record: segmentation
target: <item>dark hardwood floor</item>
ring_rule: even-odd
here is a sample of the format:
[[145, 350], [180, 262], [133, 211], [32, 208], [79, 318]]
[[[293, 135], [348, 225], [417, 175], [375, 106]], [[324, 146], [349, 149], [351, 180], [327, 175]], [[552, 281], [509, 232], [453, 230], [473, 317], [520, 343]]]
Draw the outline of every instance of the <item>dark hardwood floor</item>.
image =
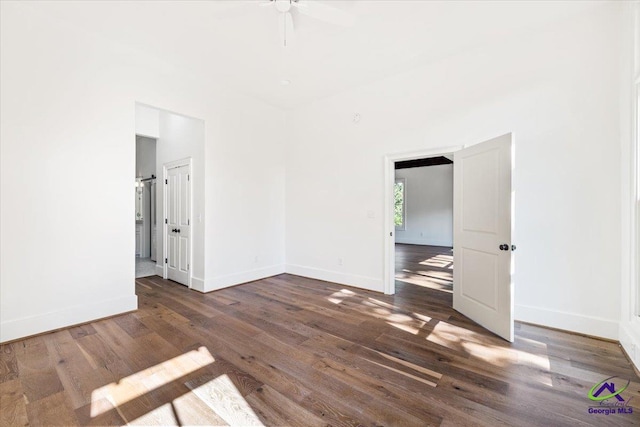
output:
[[[136, 312], [0, 346], [0, 422], [4, 425], [118, 425], [126, 423], [144, 425], [250, 425], [343, 426], [508, 425], [512, 426], [639, 425], [640, 383], [617, 344], [519, 323], [515, 342], [510, 344], [490, 334], [451, 309], [451, 293], [398, 281], [395, 297], [290, 275], [282, 275], [203, 295], [156, 276], [135, 281], [140, 307]], [[629, 387], [621, 395], [636, 414], [590, 415], [588, 407], [598, 405], [586, 397], [595, 384], [615, 375], [618, 388], [631, 379]]]
[[397, 244], [395, 246], [395, 255], [396, 283], [401, 282], [430, 288], [450, 293], [452, 292], [453, 276], [453, 249], [448, 247], [421, 245]]

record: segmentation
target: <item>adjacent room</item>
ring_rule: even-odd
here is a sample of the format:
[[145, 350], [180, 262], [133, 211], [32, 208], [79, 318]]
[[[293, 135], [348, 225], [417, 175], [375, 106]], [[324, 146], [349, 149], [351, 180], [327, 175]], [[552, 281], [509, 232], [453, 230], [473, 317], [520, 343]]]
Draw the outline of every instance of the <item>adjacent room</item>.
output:
[[156, 139], [136, 135], [136, 162], [135, 195], [136, 200], [135, 209], [135, 231], [136, 243], [135, 248], [136, 278], [152, 276], [156, 274], [157, 240], [156, 192], [157, 187], [156, 174]]
[[640, 159], [640, 3], [633, 1], [417, 1], [413, 0], [35, 1], [0, 1], [0, 425], [124, 425], [301, 426], [640, 425]]
[[395, 267], [396, 291], [399, 283], [425, 287], [451, 294], [453, 290], [453, 161], [449, 158], [440, 156], [436, 157], [395, 162], [394, 212], [395, 238]]

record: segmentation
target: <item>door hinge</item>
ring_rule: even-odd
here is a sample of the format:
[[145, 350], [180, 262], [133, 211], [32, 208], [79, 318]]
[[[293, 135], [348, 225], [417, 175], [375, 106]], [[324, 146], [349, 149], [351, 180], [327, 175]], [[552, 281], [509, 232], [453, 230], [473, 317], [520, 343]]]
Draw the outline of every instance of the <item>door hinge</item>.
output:
[[168, 184], [168, 179], [165, 179], [165, 184]]
[[187, 180], [190, 181], [190, 175], [187, 175]]
[[165, 264], [168, 263], [168, 258], [165, 258]]
[[190, 219], [187, 220], [187, 225], [190, 225]]
[[190, 268], [190, 264], [187, 264], [187, 270], [188, 272]]
[[168, 220], [169, 219], [165, 218], [165, 224], [168, 224]]

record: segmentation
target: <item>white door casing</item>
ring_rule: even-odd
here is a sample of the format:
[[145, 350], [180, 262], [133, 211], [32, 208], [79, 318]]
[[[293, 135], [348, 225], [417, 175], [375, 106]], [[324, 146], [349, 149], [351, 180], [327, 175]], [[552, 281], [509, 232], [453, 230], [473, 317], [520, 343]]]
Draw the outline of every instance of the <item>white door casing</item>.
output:
[[451, 157], [453, 153], [463, 148], [462, 146], [456, 145], [424, 150], [386, 155], [384, 164], [385, 166], [385, 202], [384, 217], [386, 242], [384, 250], [384, 256], [386, 261], [384, 264], [384, 270], [383, 289], [385, 294], [390, 295], [395, 294], [395, 240], [394, 207], [395, 163], [408, 160], [412, 160], [442, 156]]
[[164, 234], [165, 272], [167, 278], [190, 287], [191, 243], [191, 170], [190, 161], [167, 163], [164, 168], [165, 184], [164, 200], [166, 221]]
[[513, 300], [513, 286], [511, 278], [512, 249], [511, 242], [511, 164], [512, 134], [507, 134], [461, 150], [454, 153], [454, 265], [453, 308], [511, 343], [514, 339]]

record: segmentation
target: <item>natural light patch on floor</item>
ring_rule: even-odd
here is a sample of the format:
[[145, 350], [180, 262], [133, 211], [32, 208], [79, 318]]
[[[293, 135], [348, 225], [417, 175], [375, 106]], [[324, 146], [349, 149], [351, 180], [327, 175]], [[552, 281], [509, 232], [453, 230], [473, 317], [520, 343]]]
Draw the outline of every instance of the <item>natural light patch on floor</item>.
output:
[[421, 323], [420, 327], [418, 327], [416, 327], [400, 323], [392, 322], [387, 321], [387, 324], [391, 326], [409, 333], [414, 334], [412, 335], [417, 335], [420, 331], [422, 326], [424, 326], [425, 322], [421, 322]]
[[[375, 353], [388, 361], [385, 363], [380, 363], [370, 358], [364, 358], [368, 361], [380, 367], [423, 383], [432, 387], [436, 387], [438, 381], [442, 378], [442, 374], [426, 368], [381, 352], [375, 351]], [[396, 367], [390, 366], [391, 364], [396, 365]]]
[[473, 342], [463, 342], [462, 346], [471, 356], [482, 360], [495, 366], [503, 367], [516, 366], [520, 369], [527, 367], [532, 368], [527, 370], [527, 374], [530, 379], [550, 387], [552, 387], [553, 383], [550, 372], [550, 362], [548, 357], [534, 354], [523, 351], [491, 345], [484, 345]]
[[[471, 344], [470, 348], [480, 355], [479, 357], [483, 358], [485, 354], [478, 349], [483, 348], [494, 348], [504, 351], [506, 355], [510, 355], [510, 349], [492, 345], [490, 341], [487, 341], [487, 336], [483, 335], [471, 330], [451, 324], [442, 320], [437, 323], [425, 340], [459, 351], [464, 351], [467, 353], [472, 353], [463, 346], [466, 344]], [[494, 340], [496, 344], [502, 342], [497, 336]], [[489, 358], [488, 362], [492, 363], [501, 358], [493, 359]]]
[[385, 322], [391, 326], [412, 334], [417, 335], [427, 322], [431, 321], [431, 318], [427, 316], [422, 316], [419, 318], [412, 313], [395, 313], [386, 307], [394, 308], [393, 306], [373, 298], [369, 298], [360, 303], [369, 309], [365, 312], [373, 317], [386, 321]]
[[201, 380], [195, 380], [187, 382], [186, 385], [219, 416], [227, 423], [232, 426], [264, 426], [261, 421], [227, 375], [223, 375], [201, 384]]
[[431, 317], [417, 313], [401, 314], [403, 313], [392, 313], [391, 309], [397, 309], [392, 305], [374, 298], [368, 298], [361, 303], [368, 307], [373, 308], [375, 313], [383, 317], [385, 320], [397, 323], [402, 322], [406, 324], [406, 322], [414, 322], [414, 326], [420, 328], [424, 326], [424, 324], [432, 321]]
[[373, 298], [368, 298], [368, 302], [369, 301], [374, 304], [379, 306], [388, 308], [392, 309], [396, 309], [396, 307], [392, 304], [387, 303], [383, 301]]
[[540, 355], [525, 351], [518, 350], [514, 350], [516, 355], [518, 364], [532, 367], [538, 370], [549, 372], [551, 371], [550, 361], [547, 355]]
[[329, 301], [335, 304], [339, 304], [343, 302], [344, 299], [348, 297], [354, 296], [356, 295], [355, 293], [351, 291], [346, 289], [342, 289], [341, 291], [335, 292], [328, 297]]
[[[215, 360], [206, 347], [201, 347], [197, 350], [193, 350], [141, 371], [128, 376], [118, 381], [96, 389], [92, 393], [92, 401], [90, 414], [92, 418], [142, 396], [179, 378], [215, 362]], [[165, 408], [157, 408], [158, 414], [164, 414]]]
[[434, 319], [431, 317], [417, 313], [413, 312], [415, 313], [412, 313], [416, 318], [425, 322], [430, 322]]
[[486, 343], [486, 336], [480, 335], [473, 331], [453, 325], [440, 320], [427, 337], [427, 341], [455, 350], [464, 352], [470, 356], [481, 360], [495, 366], [505, 368], [509, 366], [531, 367], [530, 374], [536, 381], [549, 386], [553, 384], [549, 373], [551, 369], [550, 362], [547, 352], [546, 344], [531, 340], [527, 340], [526, 345], [532, 347], [532, 351], [526, 351], [496, 344]]
[[[412, 275], [418, 275], [422, 277], [439, 281], [445, 281], [449, 282], [453, 280], [452, 273], [447, 272], [443, 272], [432, 270], [413, 270], [403, 269], [402, 272], [406, 273], [406, 277], [410, 277]], [[401, 277], [403, 275], [398, 275]]]
[[436, 255], [438, 256], [430, 257], [418, 263], [421, 265], [442, 268], [453, 269], [453, 256], [449, 255]]
[[461, 344], [461, 340], [459, 336], [450, 330], [449, 325], [441, 321], [435, 326], [431, 332], [427, 337], [426, 340], [444, 347], [459, 351], [462, 349]]
[[[445, 338], [449, 341], [453, 340], [477, 343], [483, 345], [490, 345], [491, 341], [487, 344], [488, 340], [487, 336], [469, 329], [452, 324], [442, 320], [433, 328], [433, 335]], [[496, 343], [503, 342], [499, 337], [488, 338]], [[431, 336], [426, 339], [432, 341]]]
[[485, 344], [481, 344], [474, 342], [462, 342], [461, 344], [464, 349], [470, 356], [484, 361], [492, 365], [500, 367], [505, 367], [514, 362], [513, 354], [512, 356], [508, 349]]
[[176, 417], [172, 406], [170, 403], [166, 403], [139, 417], [133, 420], [128, 422], [128, 425], [142, 426], [155, 425], [181, 425], [180, 421]]
[[414, 285], [422, 287], [436, 290], [448, 293], [452, 293], [452, 280], [448, 280], [434, 279], [425, 280], [424, 277], [420, 276], [405, 275], [400, 274], [395, 277], [396, 282], [399, 282], [407, 284]]

